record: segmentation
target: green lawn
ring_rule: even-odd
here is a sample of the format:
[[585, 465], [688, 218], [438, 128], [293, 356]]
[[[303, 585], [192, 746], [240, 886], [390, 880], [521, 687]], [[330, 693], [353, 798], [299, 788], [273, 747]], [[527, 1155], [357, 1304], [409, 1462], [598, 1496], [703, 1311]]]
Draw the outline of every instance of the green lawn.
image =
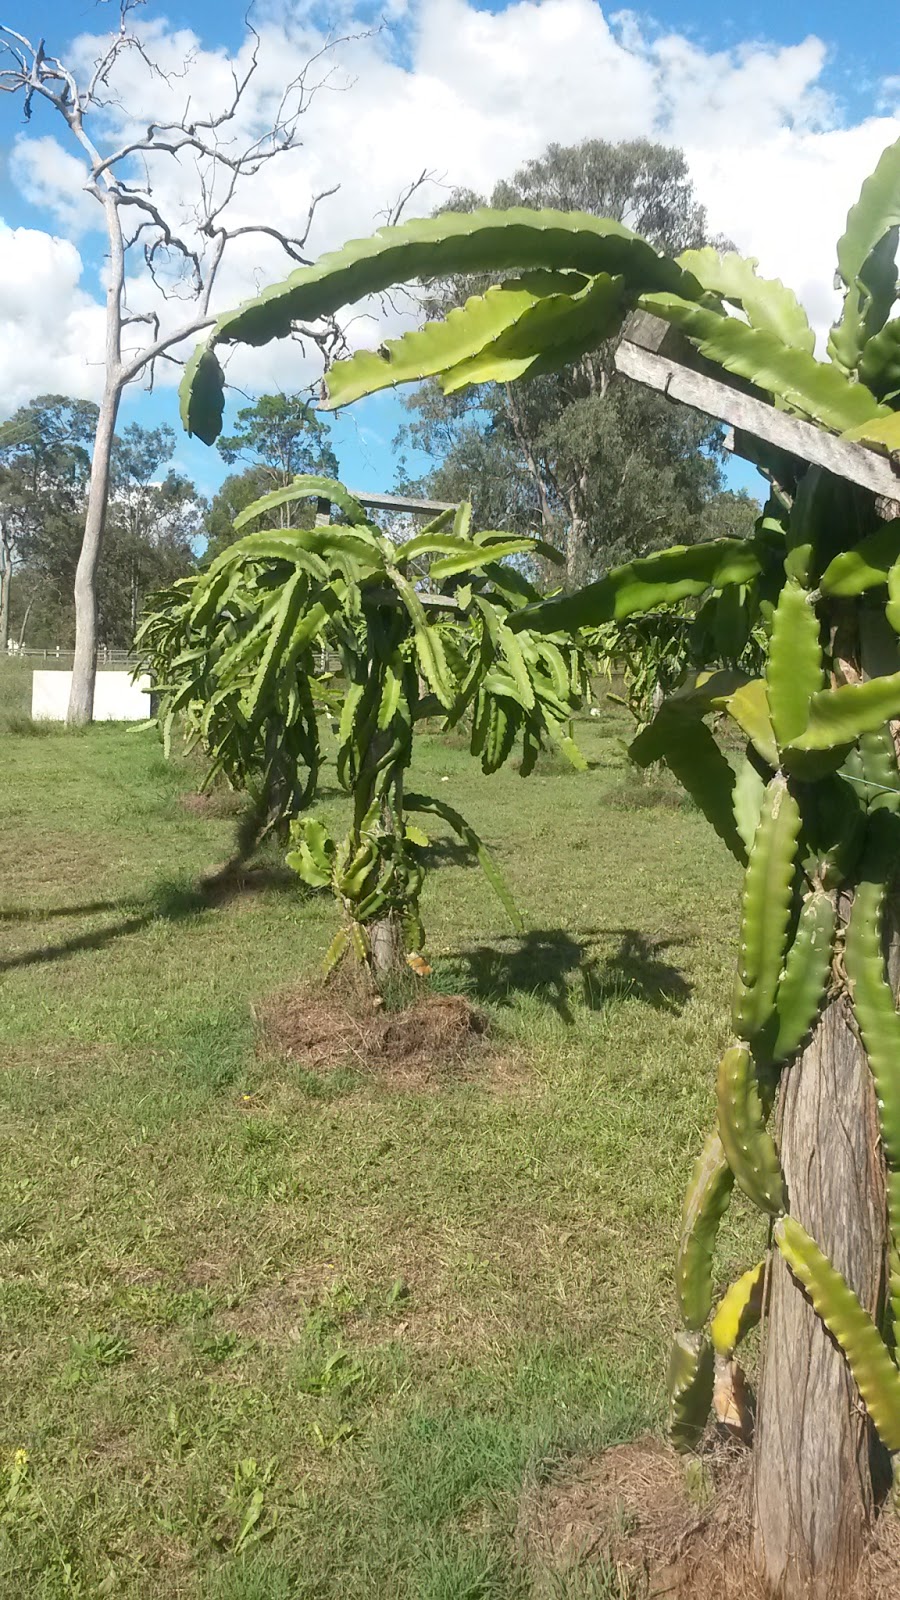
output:
[[[198, 772], [164, 760], [155, 733], [99, 726], [84, 735], [0, 733], [0, 1091], [2, 1095], [0, 1595], [210, 1597], [216, 1600], [470, 1600], [531, 1594], [513, 1536], [522, 1487], [575, 1455], [659, 1426], [667, 1338], [674, 1320], [671, 1259], [682, 1185], [711, 1110], [715, 1055], [725, 1040], [739, 873], [699, 816], [664, 786], [646, 790], [625, 771], [615, 711], [579, 729], [593, 771], [484, 778], [460, 745], [425, 739], [415, 781], [459, 806], [495, 848], [529, 924], [525, 939], [512, 937], [482, 876], [450, 851], [424, 895], [436, 983], [481, 996], [494, 1024], [494, 1048], [468, 1066], [404, 1085], [340, 1063], [316, 1075], [261, 1051], [254, 1014], [270, 992], [315, 973], [332, 928], [331, 901], [300, 892], [273, 866], [266, 886], [208, 908], [190, 890], [196, 871], [227, 853], [231, 823], [190, 814], [179, 800]], [[747, 1214], [738, 1206], [722, 1237], [721, 1277], [747, 1264]], [[0, 663], [0, 715], [12, 705], [15, 668]], [[337, 817], [341, 800], [329, 789], [322, 809]]]

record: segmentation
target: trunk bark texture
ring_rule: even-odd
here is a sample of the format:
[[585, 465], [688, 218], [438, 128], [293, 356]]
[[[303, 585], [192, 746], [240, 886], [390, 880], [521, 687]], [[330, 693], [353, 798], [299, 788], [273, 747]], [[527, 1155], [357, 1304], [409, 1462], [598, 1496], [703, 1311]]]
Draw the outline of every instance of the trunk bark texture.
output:
[[20, 652], [24, 647], [26, 629], [34, 603], [36, 597], [32, 596], [28, 602], [23, 617], [19, 632], [18, 645]]
[[121, 390], [116, 386], [106, 392], [101, 404], [93, 452], [84, 537], [77, 565], [74, 590], [75, 610], [75, 647], [72, 682], [67, 719], [69, 726], [84, 726], [92, 721], [97, 663], [97, 617], [96, 580], [105, 528], [109, 490], [111, 457]]
[[[368, 936], [372, 975], [379, 989], [392, 978], [397, 978], [403, 970], [405, 959], [405, 943], [401, 921], [394, 912], [368, 922], [366, 930]], [[386, 832], [396, 832], [396, 820], [402, 810], [403, 784], [401, 772], [397, 772], [391, 785], [390, 793], [383, 795], [381, 803], [381, 823]], [[378, 730], [371, 739], [365, 760], [366, 767], [376, 767], [385, 757], [390, 749], [391, 737], [389, 730]]]
[[587, 523], [582, 511], [587, 489], [587, 474], [581, 474], [578, 483], [568, 491], [567, 498], [570, 514], [566, 534], [565, 562], [566, 584], [567, 589], [575, 589], [580, 581], [584, 554], [587, 538]]
[[528, 435], [518, 403], [514, 385], [506, 383], [505, 388], [508, 413], [512, 424], [514, 435], [521, 451], [538, 498], [543, 535], [550, 542], [553, 518], [552, 511], [545, 481]]
[[[873, 1470], [879, 1448], [843, 1356], [775, 1250], [757, 1426], [754, 1496], [754, 1562], [778, 1600], [839, 1600], [849, 1592], [876, 1504]], [[808, 1047], [784, 1076], [780, 1112], [780, 1151], [792, 1212], [851, 1284], [865, 1307], [875, 1315], [882, 1286], [885, 1245], [884, 1189], [874, 1091], [866, 1056], [851, 1024], [849, 1000], [844, 994], [829, 1004]]]
[[[889, 1482], [889, 1463], [871, 1426], [845, 1360], [776, 1250], [773, 1254], [771, 1292], [760, 1393], [755, 1462], [754, 1556], [757, 1569], [781, 1600], [843, 1600], [851, 1587], [877, 1503]], [[876, 1316], [885, 1282], [887, 1231], [884, 1175], [876, 1097], [866, 1055], [855, 1028], [849, 996], [843, 991], [824, 1010], [810, 1044], [783, 1076], [779, 1110], [780, 1150], [791, 1210], [852, 1287], [867, 1311]], [[836, 669], [834, 683], [853, 682], [898, 670], [897, 641], [881, 610], [836, 603], [829, 621]], [[889, 903], [885, 920], [889, 945], [888, 975], [896, 993], [900, 960], [895, 903]], [[838, 896], [839, 922], [846, 926], [852, 894]]]
[[389, 915], [369, 923], [368, 930], [372, 968], [376, 984], [380, 988], [384, 982], [402, 971], [404, 963], [404, 945], [402, 931], [399, 921], [395, 915]]
[[109, 273], [106, 297], [105, 382], [93, 448], [84, 537], [76, 569], [74, 590], [75, 612], [75, 651], [67, 721], [70, 726], [84, 726], [92, 721], [97, 661], [97, 617], [96, 580], [107, 516], [111, 462], [117, 416], [123, 388], [128, 379], [122, 367], [122, 328], [125, 275], [125, 249], [116, 195], [111, 185], [103, 199], [109, 246]]

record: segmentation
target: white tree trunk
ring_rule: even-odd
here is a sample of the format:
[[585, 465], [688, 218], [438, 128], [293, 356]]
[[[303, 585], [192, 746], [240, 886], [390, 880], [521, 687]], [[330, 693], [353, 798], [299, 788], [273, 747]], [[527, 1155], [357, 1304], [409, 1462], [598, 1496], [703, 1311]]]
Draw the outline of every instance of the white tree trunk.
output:
[[11, 560], [8, 553], [5, 541], [0, 541], [0, 653], [6, 653], [9, 635], [9, 618], [11, 575], [12, 575]]
[[19, 630], [18, 647], [20, 653], [24, 647], [26, 630], [32, 608], [34, 604], [36, 596], [32, 595], [28, 601]]
[[75, 649], [71, 690], [67, 718], [69, 726], [84, 726], [92, 721], [97, 663], [97, 613], [96, 580], [105, 529], [109, 489], [111, 456], [121, 391], [117, 385], [105, 392], [100, 409], [93, 453], [84, 536], [76, 571], [74, 592], [75, 606]]
[[582, 473], [578, 485], [571, 488], [567, 495], [570, 515], [566, 535], [565, 558], [566, 587], [571, 590], [577, 587], [582, 576], [587, 536], [587, 524], [582, 509], [586, 487], [586, 475]]

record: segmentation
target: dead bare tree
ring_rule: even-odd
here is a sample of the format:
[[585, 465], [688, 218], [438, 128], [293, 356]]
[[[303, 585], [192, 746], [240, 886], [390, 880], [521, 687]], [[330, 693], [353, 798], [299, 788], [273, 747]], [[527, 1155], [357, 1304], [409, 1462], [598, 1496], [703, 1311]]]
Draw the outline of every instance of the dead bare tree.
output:
[[[318, 207], [338, 186], [312, 194], [298, 233], [287, 234], [269, 222], [239, 222], [233, 217], [239, 192], [271, 161], [298, 147], [300, 123], [317, 91], [333, 81], [333, 52], [347, 39], [331, 37], [286, 85], [265, 132], [242, 136], [240, 114], [259, 66], [260, 36], [247, 20], [246, 64], [232, 68], [232, 86], [224, 104], [214, 114], [198, 115], [189, 98], [177, 120], [153, 122], [117, 147], [101, 149], [108, 122], [125, 119], [115, 77], [126, 56], [137, 56], [168, 95], [175, 81], [151, 57], [132, 16], [146, 0], [119, 0], [118, 21], [95, 61], [84, 72], [47, 53], [44, 44], [0, 23], [0, 91], [21, 95], [25, 121], [30, 120], [36, 100], [44, 100], [64, 122], [86, 165], [85, 191], [103, 208], [108, 254], [105, 318], [104, 383], [94, 444], [83, 541], [75, 579], [76, 644], [68, 722], [80, 726], [92, 719], [97, 655], [96, 577], [102, 548], [110, 484], [110, 462], [118, 412], [124, 389], [143, 376], [151, 388], [158, 360], [178, 360], [177, 347], [214, 321], [212, 309], [217, 279], [230, 242], [245, 235], [268, 236], [295, 263], [306, 264], [304, 250]], [[154, 188], [162, 158], [176, 164], [196, 193], [187, 227], [167, 215]], [[128, 300], [128, 281], [138, 262], [162, 301], [162, 310], [132, 310]], [[337, 326], [297, 329], [298, 336], [316, 343], [327, 356], [341, 341]], [[131, 348], [129, 329], [146, 328], [146, 340]], [[168, 309], [188, 303], [188, 313], [170, 317]]]

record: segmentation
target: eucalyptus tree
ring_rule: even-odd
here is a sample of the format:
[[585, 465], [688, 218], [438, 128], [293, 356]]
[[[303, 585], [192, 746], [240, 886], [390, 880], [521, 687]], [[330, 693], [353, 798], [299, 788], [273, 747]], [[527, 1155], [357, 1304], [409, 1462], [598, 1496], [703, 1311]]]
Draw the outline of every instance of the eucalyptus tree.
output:
[[257, 470], [267, 479], [269, 490], [287, 486], [295, 478], [302, 475], [334, 478], [337, 471], [337, 460], [330, 441], [328, 425], [303, 395], [263, 394], [251, 405], [238, 409], [233, 434], [218, 438], [218, 450], [229, 466], [239, 461]]
[[64, 608], [71, 589], [90, 468], [90, 444], [96, 424], [97, 408], [91, 403], [59, 395], [39, 395], [0, 424], [0, 545], [3, 551], [0, 614], [0, 649], [5, 650], [10, 631], [20, 633], [20, 643], [36, 607], [55, 622], [53, 643], [66, 642], [69, 630]]
[[[235, 523], [241, 512], [270, 491], [285, 486], [300, 475], [334, 478], [339, 470], [326, 423], [302, 395], [262, 394], [253, 404], [239, 409], [231, 435], [218, 439], [219, 453], [230, 466], [242, 465], [242, 471], [228, 474], [211, 503], [206, 521], [208, 541], [206, 556], [211, 560], [236, 538]], [[289, 514], [294, 518], [305, 513], [307, 526], [315, 521], [315, 507], [283, 502], [267, 513], [259, 513], [259, 526], [286, 526]]]
[[[318, 202], [334, 189], [312, 196], [301, 230], [292, 236], [265, 220], [249, 221], [243, 208], [250, 182], [266, 164], [298, 146], [303, 117], [317, 88], [310, 62], [273, 99], [275, 109], [268, 127], [247, 119], [248, 102], [259, 66], [259, 37], [248, 21], [244, 65], [230, 74], [230, 88], [216, 109], [195, 108], [177, 84], [182, 74], [169, 74], [151, 58], [152, 38], [135, 25], [135, 15], [145, 0], [118, 0], [115, 23], [92, 63], [75, 49], [68, 61], [50, 51], [43, 40], [0, 22], [0, 91], [19, 97], [26, 122], [44, 107], [67, 132], [84, 170], [84, 191], [99, 207], [107, 242], [105, 323], [102, 394], [96, 419], [88, 493], [74, 585], [76, 632], [69, 723], [82, 725], [92, 719], [98, 638], [97, 576], [106, 527], [114, 436], [122, 395], [138, 379], [152, 382], [158, 362], [176, 360], [179, 345], [211, 324], [213, 297], [223, 264], [234, 252], [235, 242], [248, 236], [275, 240], [289, 259], [301, 261]], [[123, 99], [133, 73], [144, 74], [154, 103], [142, 128]], [[186, 198], [170, 208], [161, 194], [165, 167], [177, 174]], [[315, 329], [308, 336], [328, 344], [328, 330]]]
[[[93, 403], [56, 395], [39, 395], [0, 425], [0, 523], [15, 552], [16, 592], [12, 615], [15, 632], [27, 624], [33, 640], [70, 649], [73, 635], [72, 593], [82, 540], [91, 469], [91, 445], [97, 425], [97, 408]], [[167, 427], [148, 429], [132, 422], [113, 439], [110, 475], [110, 507], [104, 557], [97, 572], [96, 591], [99, 638], [104, 644], [128, 648], [132, 642], [144, 595], [192, 569], [196, 563], [192, 545], [201, 529], [202, 500], [188, 478], [165, 467], [175, 447], [175, 434]]]
[[0, 657], [7, 651], [9, 636], [10, 603], [12, 580], [16, 551], [13, 531], [8, 525], [0, 511]]
[[[434, 715], [448, 727], [467, 721], [471, 749], [487, 772], [497, 771], [521, 741], [521, 772], [526, 776], [549, 739], [577, 766], [585, 765], [568, 729], [586, 686], [583, 652], [567, 638], [512, 629], [512, 620], [540, 597], [508, 558], [535, 555], [539, 541], [471, 528], [471, 507], [445, 512], [407, 541], [396, 543], [368, 521], [360, 504], [336, 481], [303, 475], [246, 508], [234, 522], [238, 538], [203, 573], [158, 596], [139, 634], [143, 665], [157, 681], [166, 744], [177, 717], [211, 758], [207, 782], [219, 773], [252, 797], [250, 833], [290, 828], [293, 845], [286, 859], [310, 887], [331, 889], [340, 919], [326, 959], [327, 970], [350, 951], [382, 986], [425, 941], [419, 907], [429, 840], [411, 816], [427, 812], [445, 821], [476, 856], [516, 925], [520, 920], [494, 860], [470, 824], [447, 802], [406, 788], [416, 729]], [[341, 840], [310, 814], [322, 759], [320, 716], [331, 711], [337, 728], [337, 779], [351, 800], [350, 824]], [[340, 509], [344, 524], [310, 527], [296, 526], [303, 502], [322, 497]], [[316, 675], [322, 644], [340, 651], [341, 684]], [[294, 526], [244, 533], [249, 526], [282, 511]]]
[[[900, 1023], [884, 945], [894, 920], [900, 780], [893, 726], [900, 717], [900, 522], [873, 493], [793, 457], [771, 455], [774, 494], [753, 538], [675, 547], [621, 567], [579, 592], [524, 608], [509, 620], [512, 631], [594, 625], [740, 585], [753, 586], [767, 622], [766, 670], [756, 678], [725, 672], [702, 678], [669, 701], [637, 744], [638, 759], [666, 758], [746, 871], [730, 1045], [716, 1075], [717, 1120], [691, 1181], [683, 1219], [676, 1286], [683, 1321], [670, 1368], [670, 1422], [681, 1446], [700, 1438], [712, 1396], [716, 1353], [725, 1364], [761, 1296], [768, 1304], [755, 1453], [753, 1554], [758, 1571], [778, 1594], [831, 1596], [848, 1592], [875, 1511], [879, 1476], [900, 1450], [900, 1374], [895, 1359], [900, 1299]], [[401, 381], [435, 376], [447, 394], [484, 380], [509, 382], [559, 368], [612, 336], [635, 306], [674, 324], [706, 361], [813, 426], [891, 450], [900, 446], [900, 318], [895, 318], [900, 187], [900, 142], [886, 150], [850, 212], [837, 252], [844, 304], [824, 361], [815, 359], [813, 332], [794, 294], [735, 254], [701, 249], [666, 258], [620, 223], [575, 213], [487, 211], [415, 221], [351, 244], [220, 319], [186, 375], [182, 404], [188, 427], [211, 440], [218, 429], [222, 386], [219, 346], [286, 336], [295, 319], [321, 315], [403, 280], [473, 272], [508, 276], [441, 320], [335, 367], [328, 378], [332, 405]], [[714, 1312], [710, 1341], [716, 1231], [735, 1183], [759, 1209], [769, 1228], [769, 1249]], [[736, 772], [704, 718], [726, 715], [746, 743]]]
[[[721, 487], [722, 429], [699, 412], [675, 407], [616, 373], [613, 338], [554, 371], [536, 374], [517, 384], [485, 382], [445, 396], [433, 382], [409, 396], [410, 423], [400, 433], [437, 463], [416, 486], [442, 499], [472, 498], [478, 518], [555, 541], [566, 553], [566, 584], [572, 588], [605, 568], [670, 541], [669, 528], [694, 524]], [[448, 209], [550, 207], [615, 218], [669, 253], [708, 243], [707, 215], [697, 199], [683, 151], [643, 139], [615, 143], [591, 138], [569, 146], [555, 144], [494, 186], [489, 202], [468, 191], [456, 191]], [[426, 301], [430, 315], [445, 314], [472, 292], [472, 284], [456, 274], [429, 286]]]

